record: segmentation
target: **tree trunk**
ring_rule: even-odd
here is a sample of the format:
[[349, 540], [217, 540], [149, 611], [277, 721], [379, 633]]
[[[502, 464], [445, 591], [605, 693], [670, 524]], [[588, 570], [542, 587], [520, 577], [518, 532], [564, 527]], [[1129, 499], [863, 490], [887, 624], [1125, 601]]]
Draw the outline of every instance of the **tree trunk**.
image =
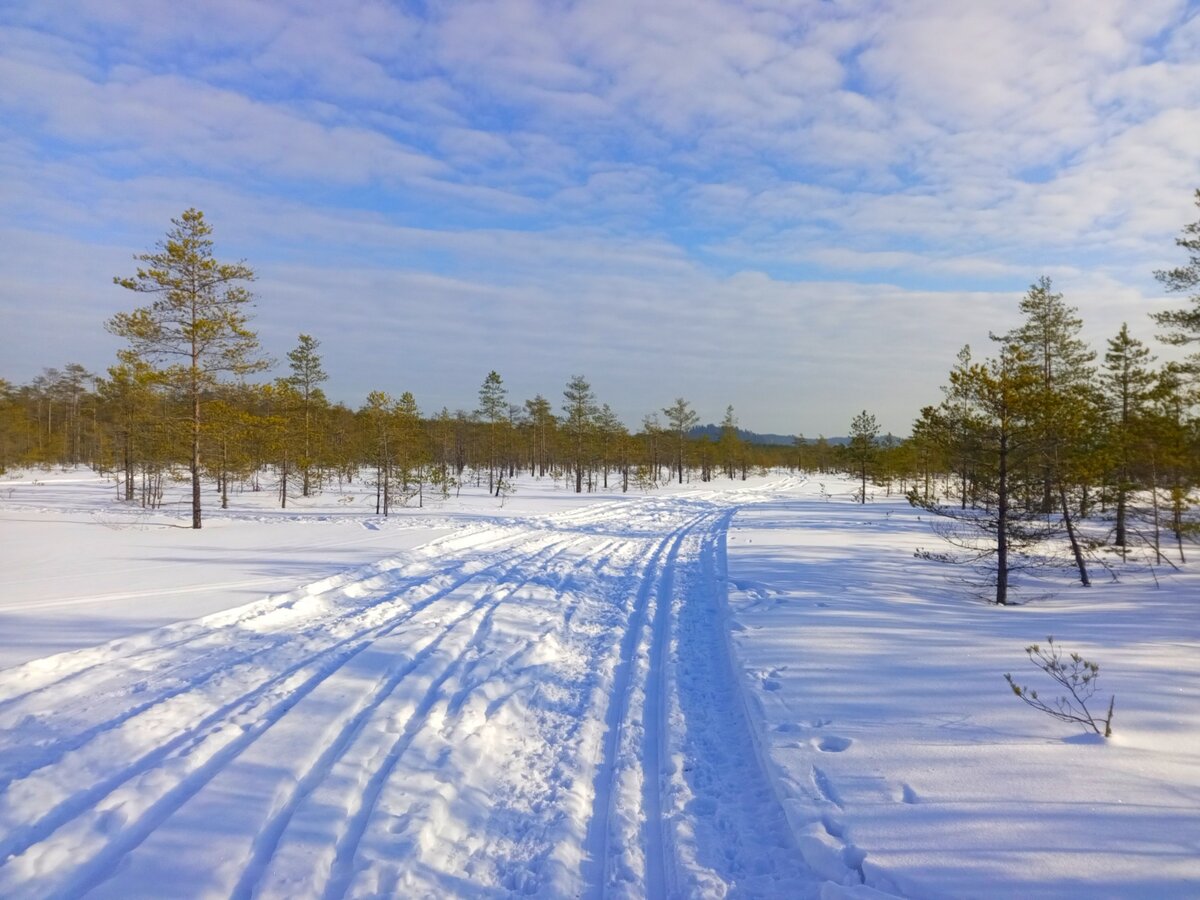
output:
[[228, 483], [229, 479], [227, 441], [222, 441], [221, 486], [221, 509], [228, 509]]
[[200, 443], [201, 435], [201, 409], [199, 387], [194, 377], [192, 384], [193, 404], [192, 440], [191, 453], [192, 507], [192, 529], [198, 529], [202, 528], [201, 517]]
[[287, 499], [287, 488], [289, 476], [289, 460], [286, 451], [282, 459], [281, 473], [280, 494], [281, 504], [281, 509], [286, 509]]
[[1179, 559], [1181, 564], [1186, 562], [1182, 537], [1183, 527], [1183, 501], [1185, 494], [1184, 489], [1180, 483], [1178, 473], [1176, 473], [1176, 483], [1172, 490], [1172, 527], [1175, 534]]
[[1126, 488], [1127, 478], [1123, 471], [1119, 476], [1119, 480], [1117, 488], [1116, 506], [1115, 545], [1121, 548], [1122, 560], [1126, 560], [1127, 548], [1126, 505]]
[[304, 398], [304, 448], [302, 494], [303, 498], [310, 496], [311, 438], [310, 433], [311, 426], [310, 405], [307, 387]]
[[999, 441], [997, 501], [997, 564], [995, 601], [997, 605], [1007, 605], [1008, 581], [1008, 516], [1009, 508], [1008, 485], [1008, 435], [1002, 433]]
[[132, 430], [127, 430], [124, 435], [123, 446], [123, 464], [125, 484], [124, 495], [125, 500], [130, 502], [134, 501], [134, 472], [132, 446]]
[[1060, 481], [1058, 487], [1059, 496], [1061, 504], [1063, 517], [1075, 563], [1079, 572], [1081, 582], [1083, 586], [1090, 586], [1090, 581], [1070, 512], [1064, 485]]

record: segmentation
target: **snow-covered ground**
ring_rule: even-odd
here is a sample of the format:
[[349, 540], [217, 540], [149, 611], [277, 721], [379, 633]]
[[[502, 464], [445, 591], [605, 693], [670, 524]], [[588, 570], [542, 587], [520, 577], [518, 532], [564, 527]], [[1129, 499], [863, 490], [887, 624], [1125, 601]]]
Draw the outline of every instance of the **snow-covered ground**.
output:
[[[672, 487], [649, 494], [576, 496], [559, 485], [522, 481], [503, 507], [477, 490], [381, 519], [363, 494], [330, 492], [274, 511], [268, 494], [238, 494], [230, 512], [208, 511], [204, 530], [190, 531], [176, 508], [148, 516], [118, 505], [111, 484], [83, 475], [25, 474], [0, 483], [0, 530], [6, 589], [0, 599], [0, 816], [0, 896], [194, 897], [493, 896], [603, 897], [1197, 896], [1200, 886], [1200, 581], [1192, 572], [1070, 589], [1020, 608], [998, 609], [964, 597], [940, 566], [911, 556], [934, 539], [903, 501], [850, 504], [850, 486], [784, 476]], [[1024, 706], [1008, 692], [1002, 673], [1043, 689], [1021, 648], [1048, 635], [1102, 663], [1101, 688], [1118, 694], [1114, 738], [1096, 743]]]

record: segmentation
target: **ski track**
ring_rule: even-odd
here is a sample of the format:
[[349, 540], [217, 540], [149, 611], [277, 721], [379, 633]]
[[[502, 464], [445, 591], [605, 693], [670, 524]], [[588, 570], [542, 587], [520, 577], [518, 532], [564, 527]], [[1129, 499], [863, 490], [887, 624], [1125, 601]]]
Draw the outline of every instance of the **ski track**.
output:
[[[101, 818], [90, 808], [119, 786], [167, 761], [189, 773], [146, 809], [147, 822], [124, 830], [129, 836], [145, 833], [165, 817], [164, 808], [173, 809], [198, 789], [194, 783], [212, 775], [345, 663], [412, 618], [403, 614], [368, 636], [358, 634], [301, 660], [204, 716], [192, 727], [179, 730], [165, 743], [154, 742], [147, 753], [90, 785], [83, 786], [83, 780], [93, 777], [96, 767], [131, 743], [120, 730], [129, 725], [156, 737], [191, 716], [165, 716], [165, 727], [156, 728], [123, 715], [84, 746], [94, 751], [81, 767], [82, 780], [65, 778], [56, 770], [48, 771], [36, 786], [14, 782], [0, 799], [0, 823], [8, 825], [9, 804], [4, 801], [14, 794], [32, 794], [40, 799], [77, 781], [82, 786], [78, 793], [64, 797], [48, 814], [24, 829], [7, 828], [8, 837], [0, 842], [0, 857], [18, 856], [32, 843], [69, 820], [79, 832], [89, 818]], [[418, 606], [423, 610], [450, 592], [443, 589]], [[128, 802], [135, 803], [146, 795], [138, 790]], [[0, 890], [5, 886], [4, 870], [0, 868]], [[99, 746], [107, 737], [114, 746]], [[180, 696], [190, 700], [196, 690]], [[231, 736], [228, 721], [236, 723]]]
[[817, 896], [820, 880], [805, 867], [756, 750], [725, 631], [725, 534], [738, 506], [767, 498], [761, 491], [736, 495], [700, 490], [673, 497], [610, 501], [551, 516], [479, 522], [418, 549], [226, 612], [0, 672], [0, 896], [193, 897], [512, 896]]

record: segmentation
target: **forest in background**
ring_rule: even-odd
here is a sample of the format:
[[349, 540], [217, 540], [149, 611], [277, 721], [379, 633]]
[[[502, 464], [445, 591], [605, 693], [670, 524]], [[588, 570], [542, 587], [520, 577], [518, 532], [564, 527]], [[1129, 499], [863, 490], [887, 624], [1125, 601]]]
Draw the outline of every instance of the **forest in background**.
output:
[[[149, 304], [115, 316], [104, 326], [129, 344], [103, 376], [72, 362], [18, 386], [0, 379], [0, 472], [19, 467], [84, 466], [113, 475], [120, 500], [154, 509], [171, 479], [191, 480], [193, 527], [202, 527], [203, 482], [221, 508], [239, 491], [274, 491], [281, 507], [335, 483], [365, 482], [375, 493], [377, 515], [476, 483], [503, 499], [519, 473], [562, 479], [575, 491], [648, 490], [666, 481], [737, 479], [767, 468], [853, 473], [864, 503], [873, 489], [905, 492], [912, 503], [936, 514], [949, 549], [928, 556], [981, 568], [994, 603], [1006, 604], [1013, 573], [1058, 560], [1047, 548], [1059, 544], [1084, 585], [1090, 583], [1089, 562], [1138, 550], [1160, 565], [1182, 560], [1200, 532], [1195, 513], [1200, 471], [1200, 351], [1163, 363], [1126, 324], [1099, 353], [1080, 338], [1083, 321], [1046, 277], [1035, 282], [1020, 302], [1023, 323], [1008, 333], [987, 335], [990, 355], [962, 348], [939, 402], [926, 406], [904, 439], [884, 435], [866, 409], [851, 418], [845, 443], [796, 436], [790, 445], [745, 441], [731, 406], [718, 427], [703, 429], [685, 397], [647, 414], [636, 431], [626, 426], [580, 374], [570, 377], [558, 398], [511, 399], [499, 373], [488, 372], [470, 409], [422, 411], [412, 392], [372, 391], [357, 409], [327, 399], [319, 339], [302, 332], [286, 358], [286, 374], [266, 382], [254, 378], [271, 367], [250, 324], [254, 271], [244, 263], [221, 263], [214, 255], [211, 225], [194, 209], [183, 212], [154, 251], [140, 255], [136, 276], [114, 278], [115, 284], [151, 298]], [[1159, 341], [1176, 347], [1200, 343], [1200, 226], [1187, 224], [1176, 243], [1188, 255], [1185, 265], [1154, 273], [1167, 291], [1185, 296], [1184, 306], [1153, 315]]]

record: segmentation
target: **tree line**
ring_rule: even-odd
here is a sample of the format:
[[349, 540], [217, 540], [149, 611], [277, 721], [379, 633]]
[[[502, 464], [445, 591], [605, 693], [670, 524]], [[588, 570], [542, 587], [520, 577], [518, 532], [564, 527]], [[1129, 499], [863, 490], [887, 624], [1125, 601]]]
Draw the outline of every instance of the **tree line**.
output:
[[[322, 386], [328, 379], [317, 338], [302, 332], [286, 357], [286, 374], [265, 382], [253, 378], [270, 367], [250, 326], [252, 268], [216, 260], [209, 222], [195, 209], [184, 212], [153, 251], [139, 256], [136, 274], [113, 281], [151, 301], [107, 321], [106, 328], [127, 342], [114, 365], [99, 376], [72, 362], [19, 386], [0, 380], [0, 471], [17, 466], [85, 465], [114, 476], [122, 500], [153, 508], [163, 501], [165, 485], [179, 476], [191, 482], [192, 525], [201, 527], [204, 482], [223, 508], [235, 491], [274, 491], [280, 505], [351, 481], [372, 490], [378, 515], [477, 483], [503, 499], [519, 473], [561, 479], [575, 491], [648, 489], [671, 480], [742, 479], [768, 468], [851, 474], [864, 504], [874, 490], [900, 493], [938, 517], [951, 550], [929, 555], [981, 565], [997, 603], [1006, 603], [1013, 573], [1054, 558], [1045, 548], [1060, 542], [1085, 585], [1090, 561], [1107, 547], [1124, 556], [1135, 546], [1147, 548], [1165, 563], [1168, 543], [1182, 560], [1185, 543], [1197, 536], [1192, 510], [1200, 477], [1200, 422], [1196, 415], [1200, 354], [1161, 365], [1125, 324], [1108, 342], [1101, 360], [1079, 337], [1083, 321], [1044, 277], [1021, 300], [1022, 324], [1008, 333], [989, 335], [993, 353], [981, 358], [966, 346], [951, 371], [940, 403], [925, 407], [905, 440], [884, 435], [867, 409], [852, 417], [846, 443], [796, 437], [791, 447], [742, 441], [730, 406], [714, 438], [694, 433], [698, 416], [684, 397], [646, 415], [636, 431], [628, 428], [582, 375], [572, 375], [554, 400], [542, 394], [516, 402], [497, 371], [487, 372], [470, 409], [422, 411], [412, 392], [372, 391], [357, 409], [328, 399]], [[1177, 346], [1200, 342], [1200, 222], [1187, 226], [1177, 243], [1190, 255], [1187, 265], [1157, 274], [1168, 290], [1187, 295], [1189, 306], [1156, 314], [1160, 340]]]
[[178, 217], [153, 251], [138, 256], [135, 275], [113, 278], [117, 285], [148, 298], [147, 304], [111, 317], [105, 328], [127, 342], [114, 365], [99, 376], [72, 362], [19, 386], [0, 380], [0, 472], [17, 465], [84, 465], [115, 475], [122, 500], [153, 508], [163, 501], [165, 485], [183, 471], [191, 485], [192, 527], [202, 527], [203, 483], [211, 483], [223, 509], [236, 490], [275, 491], [282, 508], [290, 498], [311, 496], [333, 482], [364, 481], [375, 493], [375, 511], [384, 516], [397, 505], [422, 502], [430, 490], [446, 495], [472, 480], [502, 497], [519, 472], [567, 479], [576, 491], [654, 486], [672, 478], [746, 477], [750, 471], [784, 463], [788, 449], [751, 446], [739, 438], [731, 406], [716, 441], [689, 436], [698, 417], [683, 397], [644, 418], [641, 429], [633, 434], [580, 374], [570, 377], [557, 404], [541, 394], [515, 404], [498, 372], [490, 371], [483, 380], [473, 409], [423, 413], [411, 392], [372, 391], [357, 409], [328, 400], [322, 386], [328, 379], [317, 338], [303, 332], [286, 356], [287, 374], [266, 382], [252, 380], [270, 366], [250, 325], [252, 269], [243, 262], [225, 263], [215, 258], [212, 229], [200, 211], [191, 208]]
[[[990, 599], [1001, 606], [1010, 602], [1015, 575], [1036, 567], [1067, 565], [1087, 587], [1092, 569], [1116, 554], [1123, 562], [1136, 549], [1158, 564], [1186, 561], [1185, 546], [1200, 534], [1193, 511], [1200, 477], [1199, 353], [1162, 363], [1125, 323], [1107, 342], [1100, 356], [1079, 337], [1084, 322], [1045, 276], [1033, 284], [1020, 302], [1021, 324], [1009, 332], [989, 335], [991, 354], [981, 356], [965, 346], [950, 373], [941, 403], [923, 408], [905, 450], [920, 467], [919, 480], [907, 491], [911, 503], [936, 514], [949, 550], [926, 555], [971, 566], [981, 574]], [[1184, 265], [1154, 274], [1169, 292], [1186, 295], [1184, 307], [1151, 314], [1161, 343], [1177, 346], [1200, 345], [1200, 221], [1186, 226], [1177, 244], [1189, 257]]]
[[482, 486], [499, 498], [512, 490], [518, 475], [560, 479], [574, 492], [646, 490], [670, 482], [743, 479], [756, 472], [780, 467], [838, 469], [845, 449], [821, 439], [795, 447], [749, 443], [739, 438], [730, 408], [718, 439], [690, 434], [697, 415], [684, 398], [645, 416], [638, 431], [628, 428], [581, 374], [569, 378], [557, 403], [540, 394], [516, 404], [497, 371], [486, 374], [474, 408], [423, 412], [411, 392], [372, 391], [358, 408], [330, 401], [321, 387], [327, 378], [317, 338], [301, 333], [295, 348], [287, 353], [287, 374], [268, 382], [213, 381], [191, 395], [190, 384], [135, 358], [125, 358], [97, 377], [78, 364], [48, 369], [26, 386], [0, 381], [0, 472], [18, 467], [85, 466], [114, 477], [120, 499], [153, 509], [163, 501], [165, 488], [179, 477], [208, 487], [214, 498], [199, 504], [228, 507], [232, 493], [272, 491], [283, 509], [292, 498], [313, 496], [333, 485], [359, 484], [375, 492], [375, 513], [386, 515], [397, 506], [420, 505], [432, 494], [444, 497], [468, 484]]

